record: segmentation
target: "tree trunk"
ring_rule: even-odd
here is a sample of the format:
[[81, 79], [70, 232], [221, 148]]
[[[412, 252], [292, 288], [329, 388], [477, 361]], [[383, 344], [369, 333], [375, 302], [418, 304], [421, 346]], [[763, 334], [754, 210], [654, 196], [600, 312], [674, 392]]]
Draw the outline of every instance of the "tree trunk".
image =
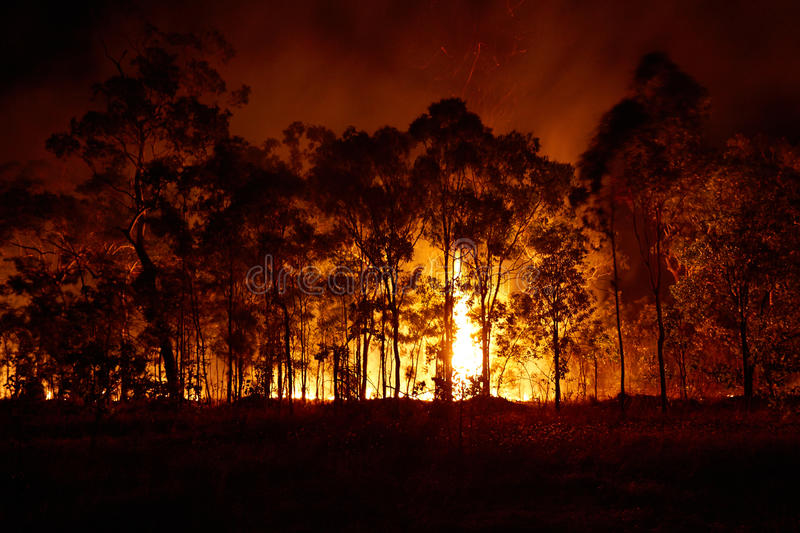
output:
[[687, 370], [686, 365], [686, 349], [681, 349], [679, 353], [679, 360], [678, 362], [680, 375], [681, 385], [681, 397], [684, 401], [688, 400]]
[[442, 369], [444, 376], [440, 376], [442, 390], [440, 395], [443, 399], [448, 401], [452, 400], [452, 353], [453, 331], [452, 318], [453, 312], [453, 289], [449, 270], [450, 266], [449, 256], [450, 252], [449, 245], [444, 251], [445, 294], [443, 323], [444, 329], [444, 339]]
[[178, 381], [176, 360], [172, 348], [171, 338], [168, 323], [164, 315], [157, 284], [158, 271], [144, 247], [142, 234], [140, 230], [136, 240], [126, 234], [133, 245], [142, 266], [142, 271], [137, 279], [137, 283], [145, 292], [145, 317], [154, 326], [159, 340], [160, 358], [164, 365], [170, 397], [175, 400], [180, 399], [180, 391]]
[[625, 364], [622, 333], [621, 328], [619, 289], [618, 262], [617, 261], [615, 228], [614, 224], [615, 216], [615, 208], [612, 202], [611, 213], [610, 233], [609, 233], [612, 252], [613, 272], [613, 284], [615, 304], [616, 325], [618, 337], [618, 347], [620, 362], [620, 408], [624, 413], [625, 405]]
[[307, 393], [307, 373], [308, 365], [307, 328], [306, 309], [301, 295], [298, 300], [298, 306], [300, 310], [300, 337], [301, 359], [301, 400], [305, 405]]
[[394, 398], [399, 398], [400, 390], [400, 371], [401, 365], [399, 347], [399, 310], [396, 301], [392, 303], [392, 321], [393, 339], [395, 382]]
[[[318, 402], [321, 400], [320, 391], [320, 371], [323, 364], [323, 360], [318, 360], [316, 371], [315, 384], [315, 397]], [[324, 389], [323, 392], [324, 394]]]
[[283, 397], [283, 384], [284, 386], [283, 377], [283, 366], [281, 358], [276, 355], [275, 356], [277, 367], [277, 394], [278, 404], [280, 405], [282, 401]]
[[293, 393], [293, 377], [290, 340], [290, 323], [288, 309], [285, 302], [281, 301], [281, 306], [283, 313], [283, 322], [284, 330], [283, 335], [284, 339], [284, 352], [286, 364], [287, 387], [288, 387], [287, 397], [291, 406]]
[[334, 346], [332, 354], [333, 360], [333, 382], [334, 402], [338, 403], [340, 397], [339, 374], [339, 351], [338, 347]]
[[371, 320], [367, 319], [366, 323], [367, 327], [365, 328], [362, 352], [362, 369], [360, 393], [359, 395], [361, 400], [366, 400], [368, 367], [368, 360], [370, 340], [371, 336], [368, 331], [371, 326]]
[[481, 302], [481, 312], [482, 316], [481, 333], [482, 363], [482, 383], [481, 396], [489, 396], [490, 392], [490, 362], [489, 345], [488, 318], [484, 302]]
[[555, 404], [556, 410], [560, 409], [561, 398], [560, 379], [560, 350], [559, 343], [558, 322], [557, 318], [553, 318], [553, 344], [554, 356], [555, 378]]
[[244, 372], [244, 362], [242, 358], [238, 358], [236, 362], [237, 366], [237, 387], [236, 396], [237, 400], [241, 399], [243, 394]]
[[228, 365], [227, 388], [227, 403], [231, 403], [232, 399], [233, 385], [234, 360], [233, 345], [233, 288], [234, 284], [233, 279], [233, 270], [232, 263], [229, 262], [228, 283], [228, 304], [227, 308], [228, 320]]
[[[158, 270], [148, 254], [144, 244], [144, 226], [142, 222], [137, 223], [138, 214], [128, 231], [124, 233], [126, 238], [133, 246], [142, 267], [142, 271], [136, 280], [137, 284], [145, 290], [145, 316], [148, 322], [154, 326], [159, 343], [160, 353], [160, 359], [164, 364], [170, 397], [174, 400], [180, 399], [180, 394], [175, 357], [172, 348], [169, 327], [163, 309], [163, 300], [159, 297], [158, 282]], [[134, 190], [136, 212], [142, 215], [144, 203], [141, 184], [144, 152], [145, 148], [144, 142], [138, 144], [138, 156], [134, 181]], [[133, 232], [135, 226], [135, 239]]]
[[667, 396], [665, 370], [665, 366], [663, 350], [665, 337], [665, 332], [662, 313], [661, 300], [658, 291], [655, 294], [655, 300], [657, 316], [658, 330], [658, 335], [657, 346], [659, 370], [661, 403], [662, 413], [666, 413], [667, 409]]
[[385, 311], [385, 307], [382, 311], [381, 322], [381, 348], [380, 352], [381, 356], [380, 365], [380, 370], [381, 376], [380, 376], [382, 391], [382, 398], [386, 398], [386, 365], [385, 342], [385, 330], [386, 332], [385, 324], [386, 320]]
[[753, 370], [750, 358], [750, 352], [748, 339], [746, 314], [740, 308], [740, 322], [739, 327], [743, 368], [743, 380], [745, 403], [748, 410], [751, 406], [753, 395]]

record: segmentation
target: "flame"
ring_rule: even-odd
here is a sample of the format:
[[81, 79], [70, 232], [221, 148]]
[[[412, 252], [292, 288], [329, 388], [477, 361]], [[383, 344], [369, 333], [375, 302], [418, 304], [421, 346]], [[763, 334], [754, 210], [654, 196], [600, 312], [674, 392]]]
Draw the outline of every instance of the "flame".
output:
[[[479, 348], [472, 339], [479, 336], [479, 331], [475, 324], [468, 317], [469, 310], [466, 296], [461, 290], [457, 289], [455, 294], [456, 302], [454, 307], [453, 318], [456, 329], [455, 338], [453, 344], [453, 353], [452, 362], [454, 391], [459, 397], [469, 385], [471, 377], [480, 376], [482, 371], [482, 356]], [[460, 276], [461, 264], [461, 258], [457, 256], [455, 264], [456, 279]]]

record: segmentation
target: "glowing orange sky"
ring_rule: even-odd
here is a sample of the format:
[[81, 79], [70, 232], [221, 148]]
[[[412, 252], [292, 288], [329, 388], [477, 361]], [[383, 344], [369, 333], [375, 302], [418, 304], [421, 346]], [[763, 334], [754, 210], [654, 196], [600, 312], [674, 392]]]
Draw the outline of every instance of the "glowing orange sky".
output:
[[214, 26], [223, 32], [239, 52], [225, 73], [232, 84], [245, 82], [253, 87], [252, 104], [234, 118], [234, 131], [256, 142], [276, 135], [292, 120], [322, 123], [338, 130], [352, 124], [369, 130], [388, 123], [404, 127], [432, 101], [450, 95], [461, 95], [491, 125], [502, 130], [515, 128], [534, 132], [541, 137], [546, 154], [572, 162], [583, 149], [599, 115], [620, 98], [639, 55], [657, 48], [668, 52], [679, 65], [708, 87], [714, 99], [714, 129], [722, 136], [741, 129], [763, 128], [786, 134], [800, 115], [796, 94], [800, 94], [800, 76], [795, 67], [798, 48], [794, 24], [800, 17], [800, 7], [746, 2], [664, 2], [652, 7], [633, 1], [612, 3], [505, 1], [301, 1], [248, 3], [180, 2], [169, 7], [139, 2], [84, 7], [71, 20], [62, 13], [19, 11], [24, 21], [10, 23], [20, 27], [4, 37], [13, 76], [0, 88], [0, 112], [6, 128], [0, 161], [43, 157], [43, 139], [51, 132], [65, 128], [69, 118], [86, 106], [89, 83], [107, 73], [101, 42], [118, 51], [128, 36], [147, 19], [168, 30], [192, 30]]

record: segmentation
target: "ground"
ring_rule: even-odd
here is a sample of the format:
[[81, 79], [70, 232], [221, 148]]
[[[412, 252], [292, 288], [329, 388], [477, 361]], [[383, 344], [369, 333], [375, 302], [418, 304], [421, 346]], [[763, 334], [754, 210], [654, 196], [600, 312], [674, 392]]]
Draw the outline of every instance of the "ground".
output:
[[34, 405], [0, 401], [1, 524], [34, 529], [162, 529], [303, 531], [514, 530], [783, 530], [800, 528], [800, 507], [797, 500], [800, 471], [800, 417], [792, 407], [745, 409], [735, 402], [710, 405], [674, 404], [667, 416], [660, 415], [656, 402], [635, 398], [623, 419], [616, 402], [567, 406], [562, 411], [495, 400], [439, 405], [408, 401], [374, 401], [358, 405], [294, 405], [292, 409], [254, 402], [224, 407], [116, 406], [103, 413], [53, 401]]

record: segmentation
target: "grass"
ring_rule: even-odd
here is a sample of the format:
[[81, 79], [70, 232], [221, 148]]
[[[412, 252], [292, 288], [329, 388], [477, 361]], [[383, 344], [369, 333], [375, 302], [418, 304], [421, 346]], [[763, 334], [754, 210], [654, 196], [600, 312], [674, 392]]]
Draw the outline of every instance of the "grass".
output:
[[311, 531], [510, 530], [781, 530], [800, 528], [797, 485], [800, 480], [800, 415], [763, 408], [747, 413], [734, 403], [708, 405], [676, 404], [665, 418], [648, 399], [636, 399], [622, 419], [615, 402], [568, 406], [562, 411], [495, 400], [450, 405], [385, 401], [340, 406], [296, 405], [292, 411], [254, 404], [205, 408], [156, 405], [119, 407], [99, 418], [77, 407], [51, 402], [32, 407], [8, 402], [0, 403], [0, 469], [2, 474], [1, 524], [41, 530], [53, 526], [87, 529], [163, 529]]

